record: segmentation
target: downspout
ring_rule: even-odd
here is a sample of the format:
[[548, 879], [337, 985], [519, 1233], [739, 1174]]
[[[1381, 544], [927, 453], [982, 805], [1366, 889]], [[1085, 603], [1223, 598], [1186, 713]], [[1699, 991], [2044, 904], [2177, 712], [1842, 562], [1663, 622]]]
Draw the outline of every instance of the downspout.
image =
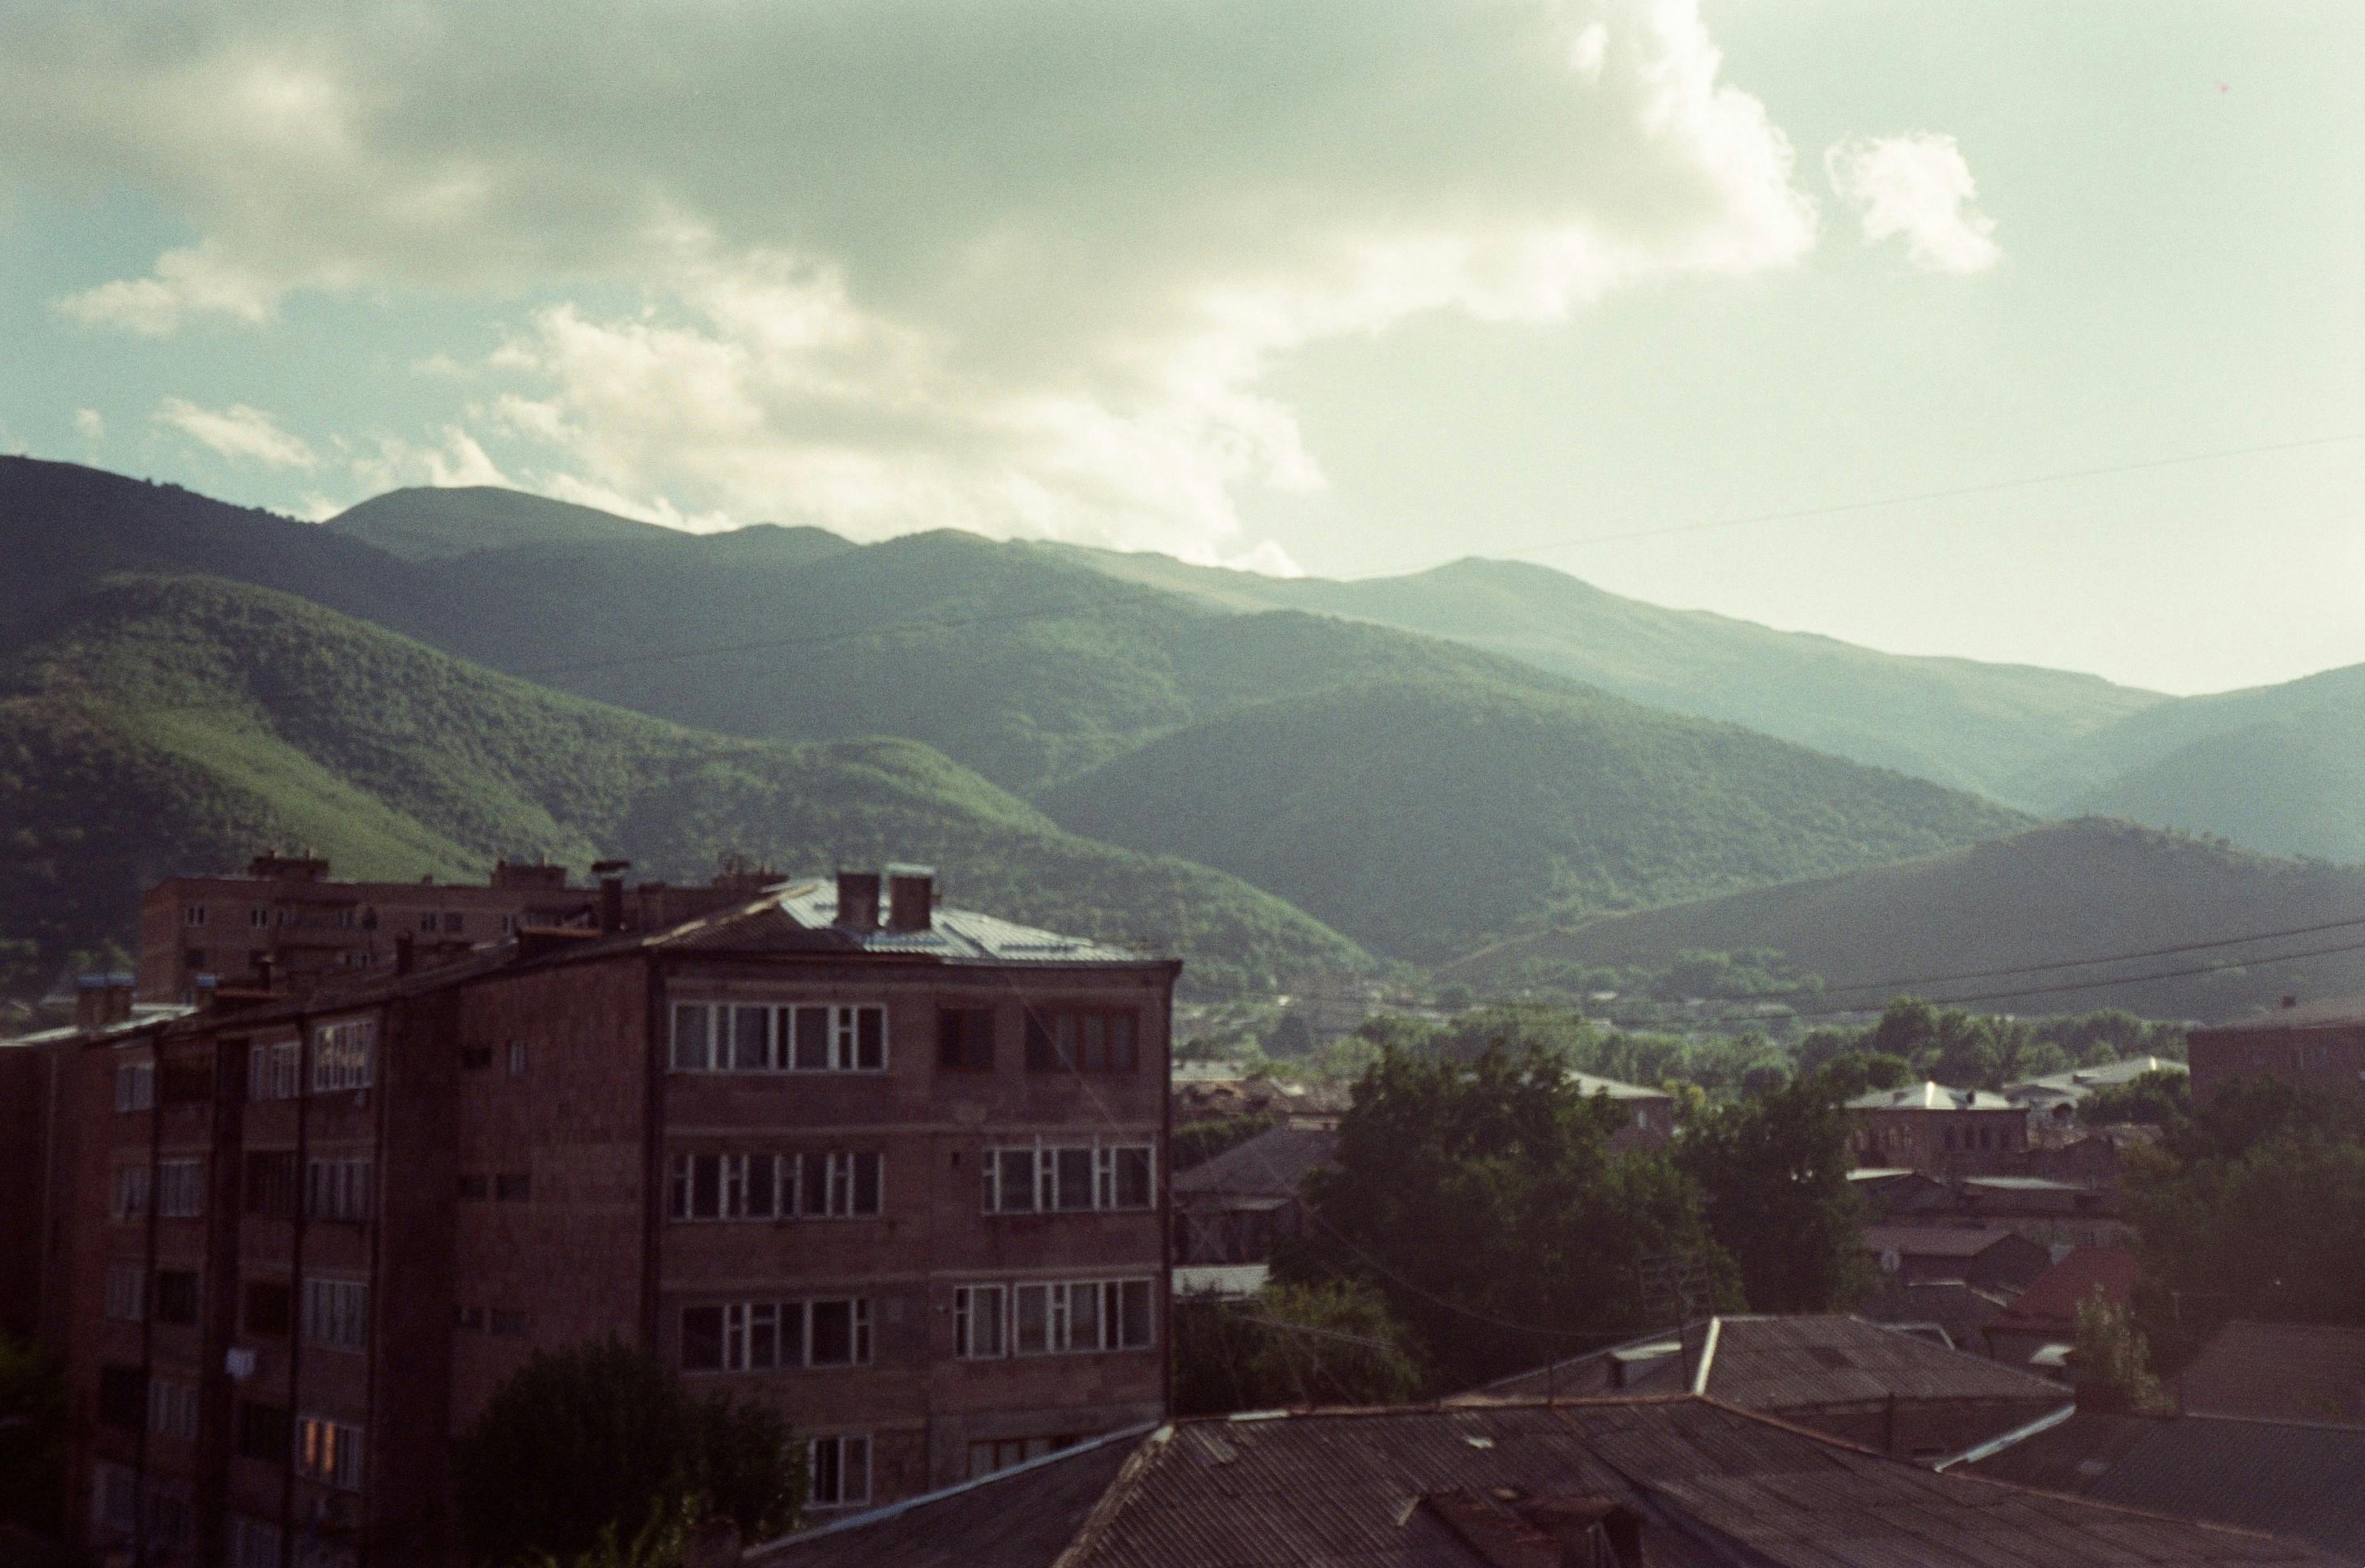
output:
[[296, 1440], [299, 1408], [302, 1351], [301, 1312], [304, 1249], [308, 1222], [308, 1117], [311, 1096], [311, 1036], [308, 1012], [297, 1014], [297, 1068], [296, 1080], [297, 1137], [291, 1222], [289, 1320], [287, 1326], [287, 1404], [286, 1413], [291, 1425], [281, 1463], [280, 1549], [282, 1568], [291, 1568], [296, 1561], [294, 1532], [294, 1500]]

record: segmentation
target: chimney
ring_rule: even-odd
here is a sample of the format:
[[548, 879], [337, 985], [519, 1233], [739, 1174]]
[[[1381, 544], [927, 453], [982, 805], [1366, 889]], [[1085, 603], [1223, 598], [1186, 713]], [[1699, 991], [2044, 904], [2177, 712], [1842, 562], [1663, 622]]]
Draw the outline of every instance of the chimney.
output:
[[631, 868], [630, 860], [612, 859], [595, 862], [591, 869], [600, 886], [600, 928], [603, 934], [615, 934], [623, 928], [623, 881], [622, 873]]
[[913, 865], [890, 864], [885, 870], [889, 894], [888, 929], [898, 932], [922, 932], [932, 928], [932, 912], [935, 900], [933, 868]]
[[880, 923], [880, 879], [877, 873], [841, 870], [837, 874], [836, 925], [844, 929], [865, 932], [876, 931]]

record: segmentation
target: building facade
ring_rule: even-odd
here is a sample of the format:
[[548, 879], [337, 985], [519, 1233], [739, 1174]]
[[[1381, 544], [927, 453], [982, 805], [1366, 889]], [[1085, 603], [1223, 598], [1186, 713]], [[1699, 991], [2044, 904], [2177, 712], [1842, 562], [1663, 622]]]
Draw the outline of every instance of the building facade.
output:
[[1931, 1081], [1876, 1092], [1850, 1100], [1846, 1106], [1853, 1126], [1852, 1147], [1858, 1166], [1941, 1173], [2014, 1173], [2020, 1169], [2029, 1140], [2026, 1113], [2001, 1096], [1983, 1091], [1956, 1090]]
[[2325, 1009], [2291, 1010], [2256, 1021], [2192, 1030], [2187, 1037], [2192, 1092], [2196, 1103], [2205, 1103], [2230, 1080], [2244, 1077], [2275, 1078], [2313, 1088], [2352, 1095], [2365, 1090], [2365, 1003], [2352, 1002]]
[[139, 1545], [146, 1562], [319, 1568], [449, 1562], [450, 1442], [535, 1350], [614, 1337], [648, 1348], [694, 1383], [776, 1405], [806, 1446], [813, 1511], [824, 1517], [962, 1480], [1164, 1414], [1168, 1285], [1164, 1098], [1173, 963], [936, 906], [928, 875], [791, 884], [665, 929], [537, 933], [435, 968], [387, 972], [295, 1000], [210, 1011], [82, 1048], [73, 1110], [82, 1126], [69, 1360], [83, 1513], [100, 1549]]

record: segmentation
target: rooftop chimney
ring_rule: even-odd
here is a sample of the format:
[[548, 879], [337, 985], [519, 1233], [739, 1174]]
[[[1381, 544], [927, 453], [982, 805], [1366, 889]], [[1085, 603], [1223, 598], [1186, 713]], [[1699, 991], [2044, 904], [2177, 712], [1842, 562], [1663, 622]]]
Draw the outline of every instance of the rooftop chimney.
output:
[[836, 925], [851, 931], [869, 932], [878, 929], [880, 911], [880, 879], [878, 873], [840, 870], [837, 874]]
[[612, 859], [595, 862], [590, 869], [599, 881], [600, 899], [600, 928], [603, 934], [614, 934], [623, 929], [623, 880], [622, 873], [631, 868], [630, 860]]
[[890, 864], [886, 869], [889, 896], [888, 929], [898, 932], [918, 932], [931, 929], [934, 901], [934, 868], [902, 864]]
[[119, 971], [84, 974], [77, 977], [75, 1027], [87, 1033], [128, 1021], [131, 1015], [134, 977]]
[[300, 856], [285, 856], [275, 846], [252, 859], [249, 866], [249, 876], [259, 879], [315, 881], [326, 879], [330, 869], [329, 860], [308, 850]]
[[566, 884], [566, 868], [538, 862], [530, 865], [503, 858], [497, 862], [489, 879], [490, 887], [507, 889], [531, 888], [563, 889]]

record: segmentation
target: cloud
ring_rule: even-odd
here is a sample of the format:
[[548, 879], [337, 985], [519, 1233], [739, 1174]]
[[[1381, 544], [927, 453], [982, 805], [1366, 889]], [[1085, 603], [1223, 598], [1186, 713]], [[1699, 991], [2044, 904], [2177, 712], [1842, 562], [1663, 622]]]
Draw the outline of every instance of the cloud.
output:
[[129, 185], [173, 211], [195, 236], [140, 276], [100, 284], [61, 302], [83, 320], [161, 334], [201, 318], [263, 322], [298, 290], [466, 297], [511, 309], [506, 346], [476, 367], [486, 412], [468, 428], [530, 446], [558, 481], [656, 516], [820, 521], [867, 536], [935, 525], [1166, 549], [1210, 562], [1247, 552], [1235, 501], [1244, 487], [1318, 487], [1323, 474], [1270, 375], [1305, 345], [1449, 311], [1496, 320], [1554, 320], [1632, 281], [1779, 268], [1811, 249], [1815, 208], [1795, 184], [1793, 150], [1756, 99], [1729, 83], [1694, 0], [1311, 0], [1149, 7], [1065, 0], [1014, 8], [886, 0], [865, 6], [663, 6], [594, 0], [556, 33], [525, 12], [249, 0], [128, 28], [66, 8], [0, 17], [0, 176]]
[[1875, 244], [1901, 235], [1911, 263], [1923, 270], [1959, 274], [1984, 273], [2001, 260], [2002, 252], [1992, 238], [1995, 222], [1975, 207], [1976, 187], [1967, 163], [1952, 136], [1923, 133], [1879, 139], [1861, 138], [1833, 145], [1825, 151], [1825, 171], [1834, 192], [1859, 210], [1865, 241]]
[[363, 451], [343, 441], [337, 443], [357, 481], [371, 493], [418, 484], [437, 487], [484, 486], [512, 487], [512, 483], [473, 436], [457, 424], [446, 424], [428, 442], [418, 442], [394, 435], [376, 435]]
[[81, 408], [73, 412], [73, 424], [76, 432], [87, 441], [95, 442], [103, 439], [105, 432], [105, 420], [95, 409]]
[[319, 457], [304, 441], [281, 429], [271, 414], [241, 403], [220, 409], [207, 409], [178, 397], [163, 398], [152, 417], [156, 423], [177, 431], [222, 456], [236, 461], [251, 461], [274, 468], [313, 468]]

